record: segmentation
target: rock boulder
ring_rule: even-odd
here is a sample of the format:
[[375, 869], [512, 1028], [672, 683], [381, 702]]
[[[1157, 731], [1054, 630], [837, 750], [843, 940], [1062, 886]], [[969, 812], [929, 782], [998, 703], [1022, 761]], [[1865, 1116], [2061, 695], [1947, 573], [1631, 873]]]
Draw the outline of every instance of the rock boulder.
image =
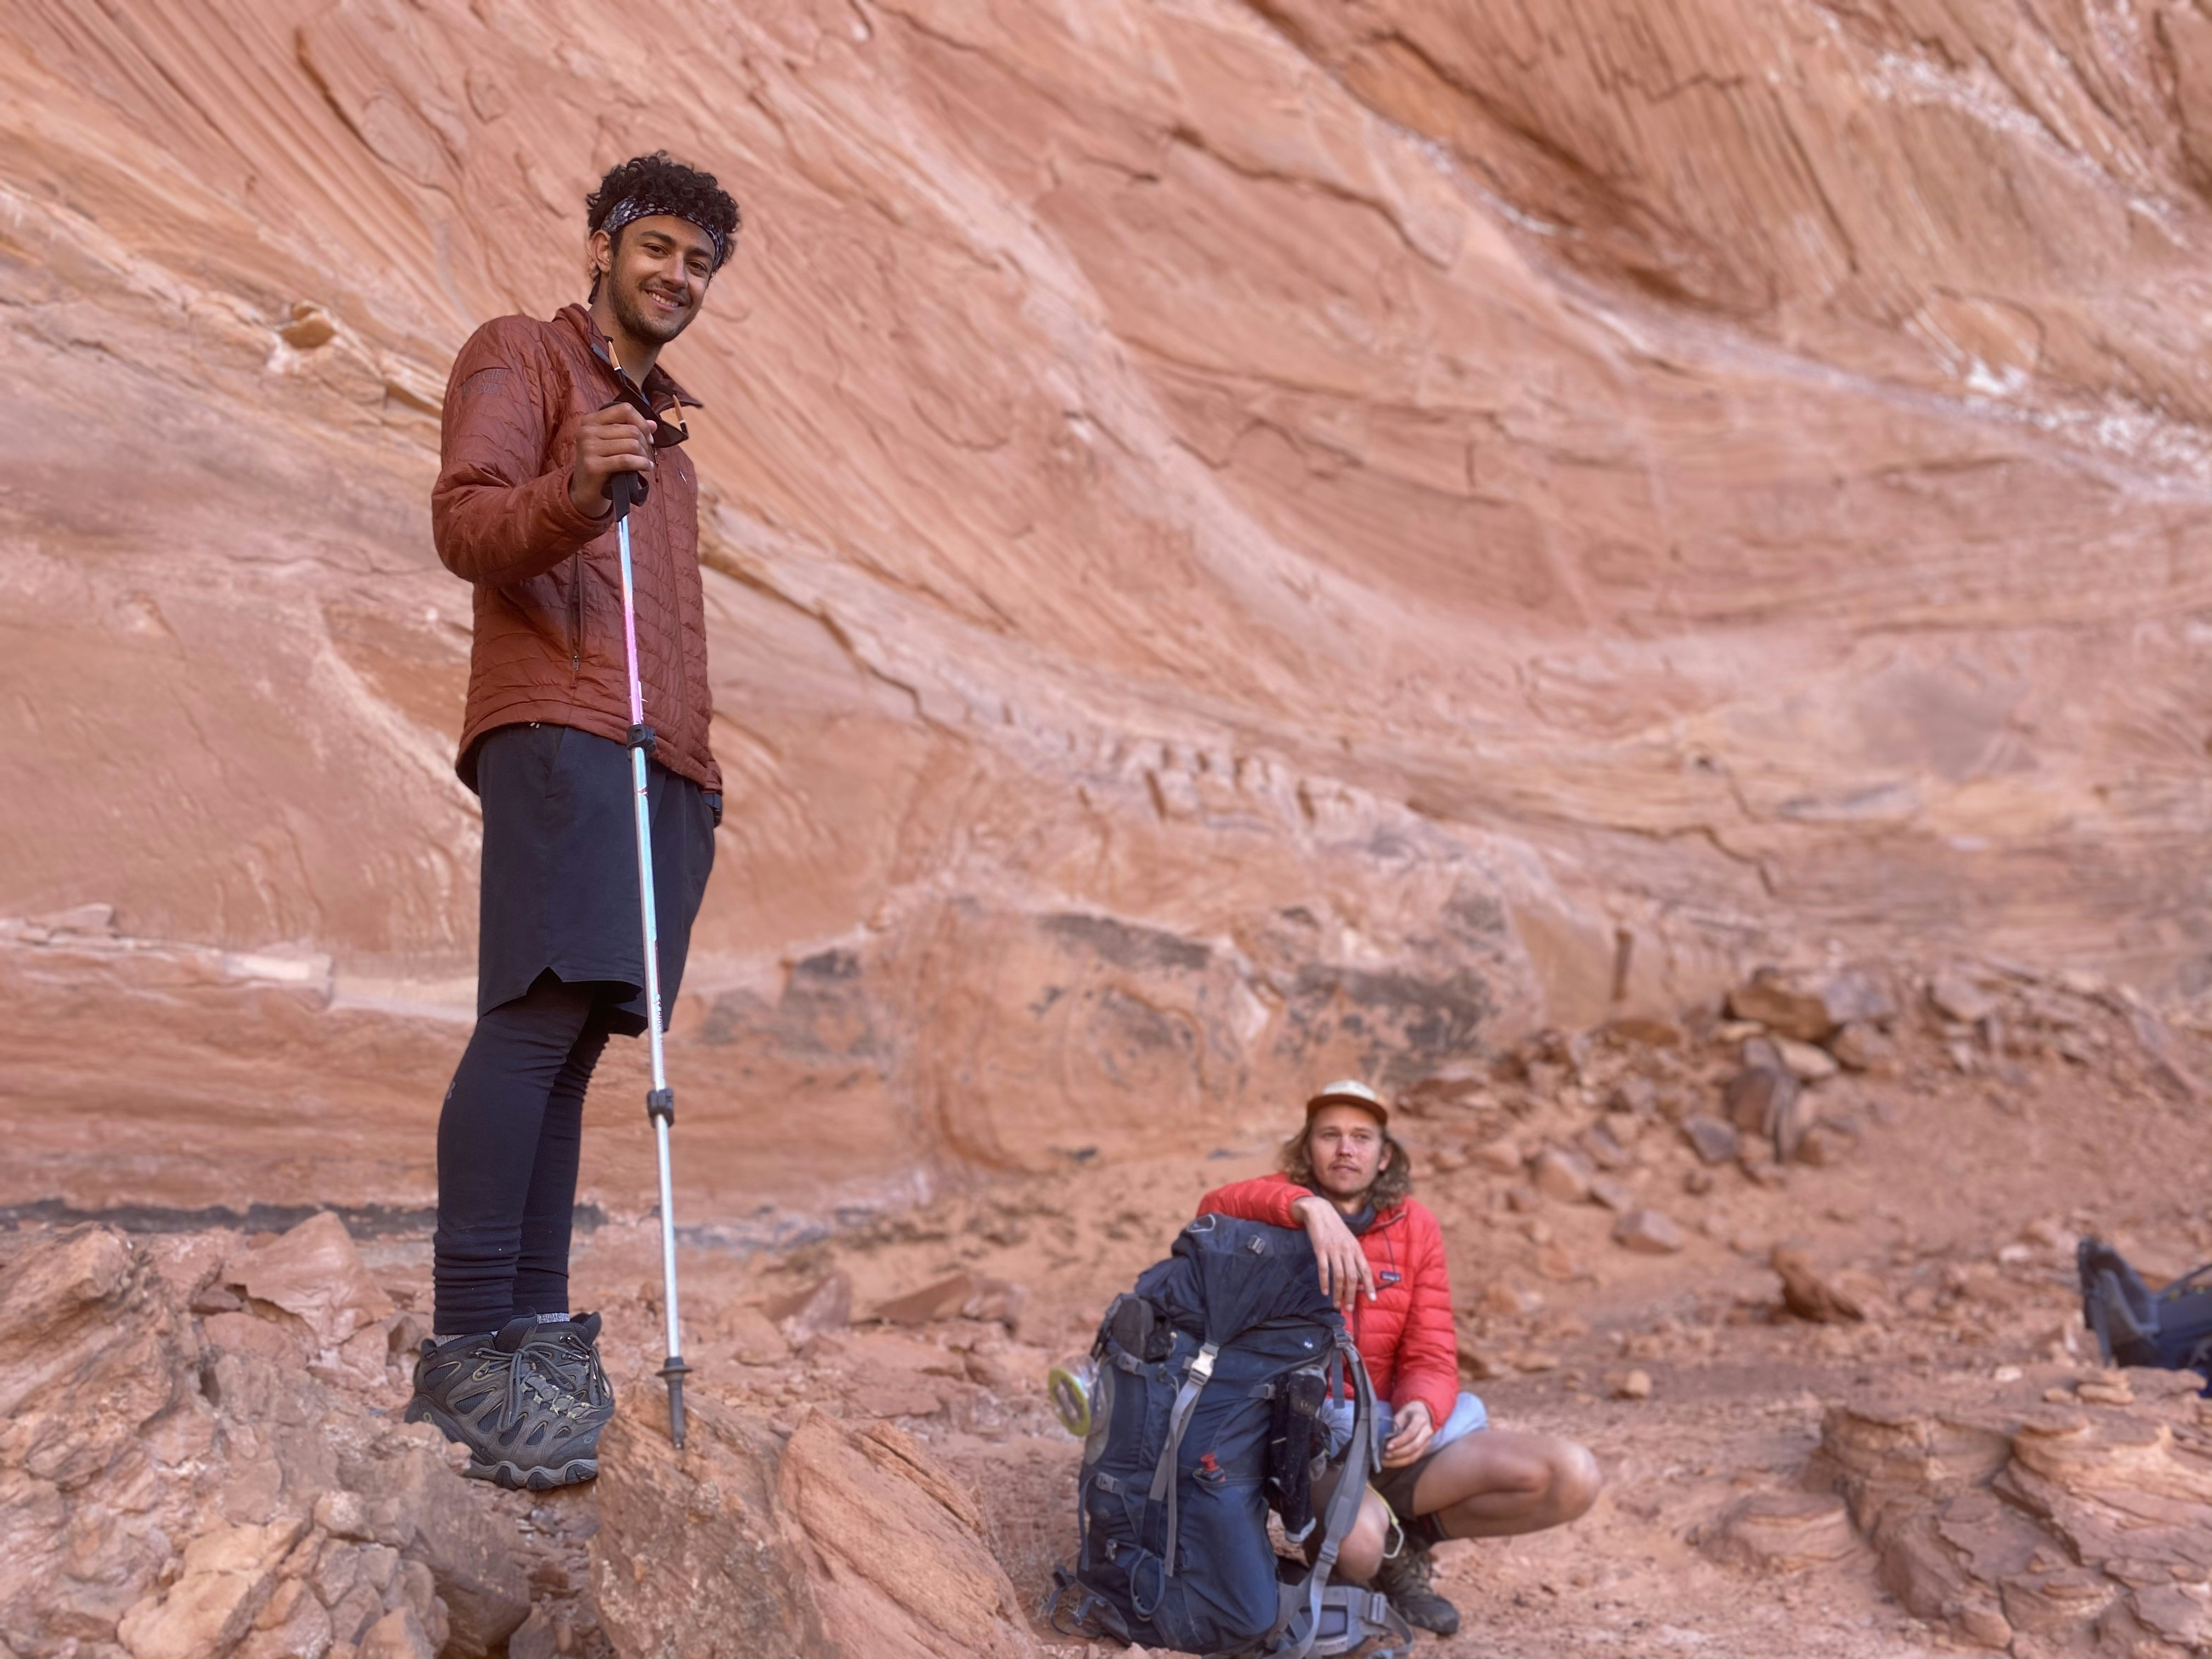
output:
[[604, 1438], [592, 1578], [603, 1626], [622, 1659], [738, 1659], [790, 1655], [817, 1659], [1033, 1659], [1037, 1651], [1021, 1613], [1021, 1598], [988, 1547], [982, 1510], [908, 1437], [887, 1424], [848, 1425], [810, 1407], [787, 1437], [762, 1419], [702, 1396], [691, 1402], [687, 1445], [680, 1453], [668, 1442], [665, 1415], [646, 1401], [613, 1422]]
[[1771, 1136], [1802, 1091], [1796, 1079], [1779, 1066], [1751, 1065], [1737, 1073], [1723, 1086], [1723, 1105], [1729, 1121], [1738, 1129], [1752, 1135]]
[[1646, 1255], [1670, 1255], [1684, 1249], [1685, 1240], [1679, 1226], [1662, 1212], [1650, 1208], [1638, 1208], [1621, 1214], [1611, 1231], [1613, 1241], [1631, 1251]]
[[305, 1521], [295, 1517], [260, 1525], [234, 1524], [216, 1527], [194, 1539], [185, 1551], [180, 1574], [167, 1590], [135, 1606], [120, 1621], [117, 1636], [133, 1659], [198, 1659], [230, 1651], [245, 1635], [276, 1588], [278, 1566], [307, 1528]]
[[1819, 1323], [1858, 1322], [1866, 1319], [1865, 1309], [1856, 1298], [1814, 1267], [1807, 1252], [1801, 1247], [1778, 1243], [1771, 1253], [1770, 1264], [1782, 1282], [1784, 1306], [1795, 1317]]
[[365, 1500], [370, 1522], [359, 1530], [372, 1532], [386, 1518], [404, 1553], [426, 1566], [452, 1620], [445, 1651], [454, 1659], [477, 1659], [500, 1648], [527, 1617], [531, 1607], [530, 1586], [514, 1554], [511, 1531], [488, 1511], [494, 1497], [488, 1488], [458, 1481], [441, 1455], [437, 1436], [427, 1427], [396, 1431], [362, 1455], [344, 1461], [339, 1470], [348, 1492]]
[[301, 1319], [322, 1348], [336, 1348], [364, 1326], [387, 1317], [393, 1311], [391, 1302], [370, 1278], [344, 1223], [334, 1213], [324, 1210], [270, 1241], [238, 1250], [224, 1264], [222, 1278], [225, 1285]]
[[1882, 1584], [1915, 1616], [1948, 1623], [1966, 1643], [2054, 1659], [2135, 1659], [2203, 1651], [2212, 1630], [2212, 1489], [2193, 1377], [2186, 1373], [2130, 1370], [2127, 1406], [1974, 1404], [1951, 1409], [1861, 1400], [1829, 1407], [1814, 1472], [1831, 1477], [1859, 1531], [1876, 1550]]
[[1682, 1136], [1705, 1165], [1725, 1164], [1737, 1157], [1741, 1146], [1739, 1133], [1732, 1124], [1708, 1115], [1698, 1115], [1686, 1118], [1680, 1127]]
[[1562, 1203], [1580, 1203], [1589, 1199], [1595, 1171], [1589, 1159], [1578, 1152], [1550, 1146], [1539, 1152], [1530, 1164], [1530, 1179], [1537, 1191]]
[[1729, 994], [1729, 1012], [1737, 1018], [1757, 1021], [1784, 1037], [1808, 1043], [1821, 1042], [1839, 1027], [1853, 1022], [1887, 1019], [1894, 1009], [1880, 982], [1866, 974], [1848, 970], [1815, 975], [1765, 967]]
[[[190, 1537], [214, 1488], [217, 1425], [198, 1384], [199, 1350], [185, 1316], [134, 1243], [111, 1228], [92, 1226], [41, 1239], [25, 1247], [0, 1274], [0, 1643], [35, 1653], [70, 1639], [108, 1639], [120, 1618], [152, 1590], [176, 1543]], [[112, 1487], [131, 1488], [127, 1505], [108, 1501]]]
[[[31, 1239], [0, 1271], [0, 1655], [143, 1659], [424, 1659], [494, 1652], [528, 1611], [529, 1583], [514, 1559], [515, 1532], [488, 1513], [501, 1496], [458, 1480], [422, 1431], [390, 1428], [309, 1373], [298, 1346], [202, 1340], [184, 1303], [185, 1287], [156, 1270], [147, 1249], [113, 1229], [96, 1224]], [[242, 1334], [263, 1324], [261, 1315], [227, 1310], [205, 1322]], [[295, 1316], [257, 1296], [275, 1328], [307, 1328]]]

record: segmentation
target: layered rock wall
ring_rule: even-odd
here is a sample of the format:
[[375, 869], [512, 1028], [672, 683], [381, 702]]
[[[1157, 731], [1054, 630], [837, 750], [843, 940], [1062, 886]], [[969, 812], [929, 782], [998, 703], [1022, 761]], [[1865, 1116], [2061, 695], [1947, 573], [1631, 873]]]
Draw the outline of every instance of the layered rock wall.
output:
[[[16, 1143], [0, 1202], [216, 1204], [423, 1201], [431, 1118], [469, 1002], [477, 821], [449, 767], [466, 658], [465, 593], [434, 563], [425, 512], [445, 363], [479, 321], [576, 297], [582, 193], [611, 161], [660, 145], [718, 171], [746, 207], [741, 251], [669, 362], [698, 393], [720, 752], [732, 797], [678, 1032], [691, 1212], [892, 1201], [959, 1172], [1229, 1138], [1322, 1069], [1411, 1078], [1521, 1030], [1708, 993], [1747, 959], [1825, 942], [1946, 941], [2202, 989], [2206, 477], [2202, 428], [2207, 15], [2186, 0], [2046, 15], [2006, 6], [1257, 0], [1025, 7], [953, 0], [678, 9], [277, 0], [247, 10], [32, 3], [0, 25], [1, 627], [0, 915], [48, 918], [0, 939], [0, 1097]], [[619, 1065], [596, 1103], [598, 1194], [634, 1206], [649, 1190]]]

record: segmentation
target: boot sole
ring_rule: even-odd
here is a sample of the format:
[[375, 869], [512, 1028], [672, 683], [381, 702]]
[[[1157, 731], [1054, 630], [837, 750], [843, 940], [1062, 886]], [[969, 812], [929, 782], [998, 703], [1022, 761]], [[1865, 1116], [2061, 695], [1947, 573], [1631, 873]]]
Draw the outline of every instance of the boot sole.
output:
[[472, 1461], [464, 1473], [465, 1478], [487, 1480], [510, 1490], [543, 1491], [595, 1480], [598, 1473], [596, 1459], [574, 1459], [557, 1469], [537, 1466], [525, 1470], [507, 1462], [488, 1465]]
[[504, 1459], [495, 1462], [483, 1462], [471, 1439], [451, 1416], [418, 1395], [407, 1406], [403, 1419], [410, 1423], [428, 1421], [449, 1441], [469, 1449], [471, 1460], [463, 1473], [465, 1478], [489, 1481], [509, 1490], [543, 1491], [595, 1480], [598, 1473], [597, 1458], [574, 1458], [556, 1468], [541, 1466], [525, 1468]]

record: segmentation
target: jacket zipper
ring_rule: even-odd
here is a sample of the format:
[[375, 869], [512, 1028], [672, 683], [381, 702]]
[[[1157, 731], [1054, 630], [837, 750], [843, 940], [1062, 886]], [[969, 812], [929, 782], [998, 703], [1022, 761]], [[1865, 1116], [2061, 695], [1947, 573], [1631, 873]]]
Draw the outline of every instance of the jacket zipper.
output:
[[[688, 730], [688, 677], [684, 670], [686, 641], [684, 637], [681, 605], [675, 607], [677, 618], [675, 647], [677, 667], [672, 690], [676, 717], [672, 738]], [[672, 594], [678, 583], [672, 553], [672, 530], [666, 518], [667, 498], [665, 486], [660, 498], [661, 510], [656, 516], [657, 541], [662, 550], [663, 580]], [[671, 453], [672, 469], [675, 457]]]
[[[1353, 1302], [1352, 1337], [1354, 1346], [1358, 1346], [1364, 1324], [1364, 1307], [1355, 1295]], [[1398, 1213], [1395, 1213], [1387, 1220], [1378, 1224], [1379, 1230], [1386, 1233], [1396, 1225], [1403, 1213], [1401, 1209]], [[1385, 1242], [1395, 1272], [1395, 1255], [1394, 1241], [1386, 1237]], [[1363, 1255], [1364, 1253], [1364, 1242], [1362, 1238]]]

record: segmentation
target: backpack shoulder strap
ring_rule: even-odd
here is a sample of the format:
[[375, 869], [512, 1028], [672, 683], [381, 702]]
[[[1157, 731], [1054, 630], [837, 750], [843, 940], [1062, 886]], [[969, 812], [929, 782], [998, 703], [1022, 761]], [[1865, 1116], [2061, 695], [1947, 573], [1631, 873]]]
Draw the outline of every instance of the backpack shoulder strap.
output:
[[1176, 1557], [1179, 1522], [1176, 1468], [1181, 1444], [1200, 1395], [1209, 1382], [1218, 1349], [1217, 1345], [1206, 1342], [1193, 1358], [1172, 1406], [1166, 1437], [1147, 1496], [1156, 1503], [1164, 1498], [1167, 1507], [1165, 1543], [1163, 1553], [1166, 1577], [1176, 1577]]

